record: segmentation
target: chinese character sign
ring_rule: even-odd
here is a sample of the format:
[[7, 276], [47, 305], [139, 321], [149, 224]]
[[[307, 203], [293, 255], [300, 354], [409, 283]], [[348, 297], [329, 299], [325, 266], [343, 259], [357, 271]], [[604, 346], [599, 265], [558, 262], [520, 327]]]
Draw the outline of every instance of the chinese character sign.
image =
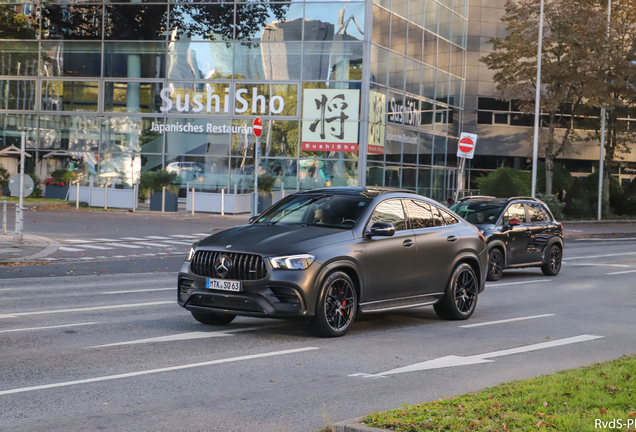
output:
[[360, 91], [355, 89], [304, 89], [303, 97], [302, 149], [308, 151], [334, 151], [353, 152], [358, 150], [358, 128]]
[[382, 93], [371, 91], [370, 96], [369, 126], [368, 143], [368, 153], [373, 154], [383, 154], [385, 145], [386, 113], [386, 95]]

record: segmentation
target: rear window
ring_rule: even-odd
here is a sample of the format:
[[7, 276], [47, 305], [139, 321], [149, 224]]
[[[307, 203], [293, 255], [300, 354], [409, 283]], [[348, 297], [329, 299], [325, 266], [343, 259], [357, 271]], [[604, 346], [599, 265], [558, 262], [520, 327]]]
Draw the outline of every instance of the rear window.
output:
[[449, 208], [454, 212], [472, 224], [484, 224], [488, 223], [493, 224], [497, 221], [501, 213], [505, 206], [505, 202], [500, 203], [496, 202], [472, 202], [469, 200], [454, 204]]

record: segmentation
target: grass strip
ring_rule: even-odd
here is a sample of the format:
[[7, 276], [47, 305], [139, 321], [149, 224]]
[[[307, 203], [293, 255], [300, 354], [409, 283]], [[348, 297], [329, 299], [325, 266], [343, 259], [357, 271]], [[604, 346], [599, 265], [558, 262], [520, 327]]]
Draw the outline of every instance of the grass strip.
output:
[[567, 370], [530, 379], [505, 383], [478, 392], [416, 405], [405, 405], [401, 408], [381, 413], [375, 412], [364, 418], [363, 422], [370, 426], [398, 431], [417, 432], [421, 431], [492, 432], [527, 431], [625, 431], [636, 432], [636, 356], [632, 355], [582, 368]]

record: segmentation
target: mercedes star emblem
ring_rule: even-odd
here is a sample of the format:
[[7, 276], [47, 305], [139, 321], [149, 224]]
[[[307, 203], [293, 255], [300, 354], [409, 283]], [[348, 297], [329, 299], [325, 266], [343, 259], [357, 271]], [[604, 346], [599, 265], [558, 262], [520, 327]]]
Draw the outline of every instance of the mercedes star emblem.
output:
[[217, 274], [222, 277], [227, 277], [231, 270], [232, 262], [228, 256], [222, 255], [216, 259], [214, 268]]

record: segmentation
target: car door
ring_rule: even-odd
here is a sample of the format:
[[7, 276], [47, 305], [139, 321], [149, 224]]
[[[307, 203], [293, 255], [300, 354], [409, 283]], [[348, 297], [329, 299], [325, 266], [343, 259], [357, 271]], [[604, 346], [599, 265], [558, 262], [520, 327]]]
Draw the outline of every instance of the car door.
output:
[[421, 200], [411, 199], [413, 200], [405, 200], [410, 225], [415, 235], [417, 254], [416, 266], [418, 273], [417, 278], [412, 295], [437, 293], [444, 292], [449, 276], [450, 267], [461, 246], [459, 237], [453, 225], [459, 221], [450, 215], [447, 220], [436, 206]]
[[528, 258], [531, 262], [536, 262], [543, 261], [543, 254], [548, 242], [550, 235], [550, 220], [540, 203], [527, 203], [530, 231], [530, 237], [527, 250]]
[[364, 301], [374, 301], [408, 296], [413, 290], [417, 273], [415, 241], [413, 231], [407, 228], [406, 217], [401, 199], [389, 199], [378, 204], [367, 224], [365, 231], [375, 222], [385, 222], [393, 224], [396, 230], [394, 235], [390, 237], [375, 236], [365, 240], [365, 259], [361, 260], [365, 277], [365, 296]]
[[[503, 226], [506, 231], [507, 265], [523, 264], [529, 262], [527, 255], [528, 244], [530, 236], [530, 228], [527, 219], [526, 210], [523, 203], [514, 203], [509, 206], [504, 213], [502, 220]], [[508, 224], [511, 219], [518, 219], [523, 222], [519, 225], [512, 227]]]

